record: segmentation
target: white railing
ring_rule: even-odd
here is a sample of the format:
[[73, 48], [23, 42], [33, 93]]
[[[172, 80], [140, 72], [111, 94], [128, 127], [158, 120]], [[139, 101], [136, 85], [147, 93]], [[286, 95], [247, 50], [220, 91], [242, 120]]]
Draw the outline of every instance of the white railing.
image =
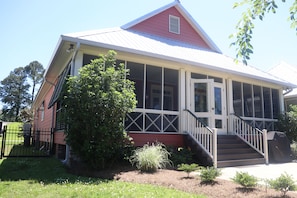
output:
[[240, 138], [249, 145], [255, 150], [263, 156], [267, 165], [269, 163], [268, 156], [268, 149], [267, 134], [267, 130], [264, 129], [263, 131], [259, 130], [259, 129], [252, 126], [237, 115], [234, 114], [229, 116], [232, 122], [233, 132]]
[[213, 165], [216, 169], [217, 167], [217, 130], [215, 129], [211, 129], [201, 120], [197, 117], [189, 110], [185, 110], [185, 118], [187, 122], [185, 128], [186, 126], [186, 131], [193, 139], [205, 152], [213, 161]]

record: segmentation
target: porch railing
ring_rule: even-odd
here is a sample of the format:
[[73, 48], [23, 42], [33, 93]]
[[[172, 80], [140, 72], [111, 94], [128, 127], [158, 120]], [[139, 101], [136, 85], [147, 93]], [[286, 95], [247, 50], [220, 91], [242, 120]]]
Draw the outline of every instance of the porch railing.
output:
[[204, 151], [213, 161], [213, 165], [216, 169], [217, 167], [217, 131], [218, 130], [209, 128], [206, 124], [193, 113], [190, 110], [186, 109], [185, 111], [184, 109], [186, 121], [187, 122], [185, 127], [186, 129], [186, 133], [192, 137], [193, 139]]
[[255, 150], [263, 156], [267, 165], [269, 163], [268, 154], [267, 130], [265, 129], [261, 131], [260, 129], [254, 127], [235, 114], [229, 115], [232, 122], [233, 132], [240, 138], [249, 145]]

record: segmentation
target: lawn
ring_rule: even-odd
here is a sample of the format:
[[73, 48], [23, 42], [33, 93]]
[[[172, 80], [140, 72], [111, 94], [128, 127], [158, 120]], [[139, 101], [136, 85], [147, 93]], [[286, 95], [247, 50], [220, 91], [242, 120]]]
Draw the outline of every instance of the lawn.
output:
[[56, 197], [54, 198], [63, 197], [132, 197], [200, 197], [200, 198], [205, 196], [202, 196], [186, 193], [172, 189], [145, 184], [139, 184], [110, 180], [106, 180], [94, 178], [81, 177], [68, 173], [66, 168], [55, 158], [5, 158], [0, 161], [0, 176], [1, 180], [0, 185], [0, 197], [35, 197]]

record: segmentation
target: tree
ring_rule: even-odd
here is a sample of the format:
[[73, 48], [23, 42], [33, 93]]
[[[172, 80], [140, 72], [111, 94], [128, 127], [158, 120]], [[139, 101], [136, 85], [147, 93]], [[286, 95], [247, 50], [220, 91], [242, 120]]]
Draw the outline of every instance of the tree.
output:
[[67, 128], [65, 132], [66, 136], [66, 142], [70, 145], [73, 152], [77, 155], [92, 168], [104, 168], [107, 164], [111, 164], [120, 152], [124, 145], [124, 121], [125, 115], [136, 107], [136, 99], [134, 91], [134, 85], [130, 80], [126, 79], [127, 71], [122, 64], [116, 65], [115, 55], [115, 51], [110, 51], [106, 56], [100, 55], [98, 59], [93, 60], [90, 64], [83, 66], [80, 70], [78, 76], [69, 77], [66, 88], [64, 87], [62, 102], [65, 108], [65, 120]]
[[25, 72], [23, 67], [19, 67], [15, 69], [11, 73], [10, 71], [10, 75], [3, 80], [1, 82], [0, 92], [0, 96], [1, 100], [4, 105], [2, 112], [3, 116], [3, 119], [9, 121], [20, 121], [20, 111], [26, 107], [30, 102], [30, 97], [31, 97], [28, 91], [30, 87], [30, 85], [26, 82], [27, 76]]
[[25, 71], [28, 76], [32, 81], [32, 87], [31, 102], [33, 102], [35, 95], [35, 89], [36, 85], [41, 83], [43, 79], [43, 75], [45, 71], [45, 70], [42, 65], [38, 61], [34, 61], [25, 67]]
[[280, 115], [280, 116], [277, 123], [278, 130], [281, 131], [285, 132], [290, 141], [290, 142], [297, 141], [297, 105], [290, 105], [287, 112], [284, 113]]
[[[230, 38], [235, 38], [235, 41], [231, 43], [231, 46], [236, 46], [236, 59], [241, 58], [244, 64], [247, 64], [247, 62], [250, 58], [250, 56], [253, 52], [253, 47], [251, 42], [252, 38], [253, 30], [255, 28], [254, 21], [258, 19], [263, 20], [265, 15], [271, 13], [276, 13], [277, 8], [278, 8], [277, 4], [275, 0], [243, 0], [240, 2], [235, 3], [233, 9], [242, 6], [248, 6], [245, 12], [243, 12], [242, 16], [236, 26], [237, 32], [231, 35], [230, 34]], [[295, 29], [297, 34], [297, 0], [294, 0], [290, 8], [289, 13], [289, 20], [291, 20], [291, 27]], [[285, 0], [280, 1], [285, 2]]]

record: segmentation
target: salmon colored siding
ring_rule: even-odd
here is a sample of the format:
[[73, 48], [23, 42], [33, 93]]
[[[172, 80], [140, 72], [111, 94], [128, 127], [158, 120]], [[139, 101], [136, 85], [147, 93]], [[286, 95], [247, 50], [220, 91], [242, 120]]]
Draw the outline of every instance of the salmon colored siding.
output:
[[[173, 7], [163, 12], [148, 19], [131, 27], [130, 30], [134, 30], [142, 32], [146, 32], [146, 33], [159, 36], [164, 37], [183, 42], [207, 49], [211, 49], [206, 43], [203, 39], [192, 27], [178, 11], [175, 7]], [[172, 15], [180, 18], [180, 34], [177, 34], [169, 32], [169, 15]]]
[[52, 123], [53, 107], [49, 109], [48, 110], [48, 105], [53, 93], [54, 87], [52, 86], [51, 88], [44, 98], [44, 118], [42, 121], [42, 113], [39, 108], [35, 113], [38, 115], [36, 116], [35, 117], [34, 124], [34, 128], [37, 129], [48, 129], [52, 128]]
[[129, 136], [133, 138], [134, 145], [137, 146], [142, 146], [147, 143], [161, 142], [162, 143], [165, 145], [170, 146], [182, 147], [185, 145], [184, 142], [184, 135], [180, 134], [160, 134], [142, 133], [129, 133]]
[[55, 132], [54, 135], [54, 143], [56, 144], [65, 145], [66, 144], [65, 140], [65, 136], [64, 132], [60, 131], [62, 132]]

